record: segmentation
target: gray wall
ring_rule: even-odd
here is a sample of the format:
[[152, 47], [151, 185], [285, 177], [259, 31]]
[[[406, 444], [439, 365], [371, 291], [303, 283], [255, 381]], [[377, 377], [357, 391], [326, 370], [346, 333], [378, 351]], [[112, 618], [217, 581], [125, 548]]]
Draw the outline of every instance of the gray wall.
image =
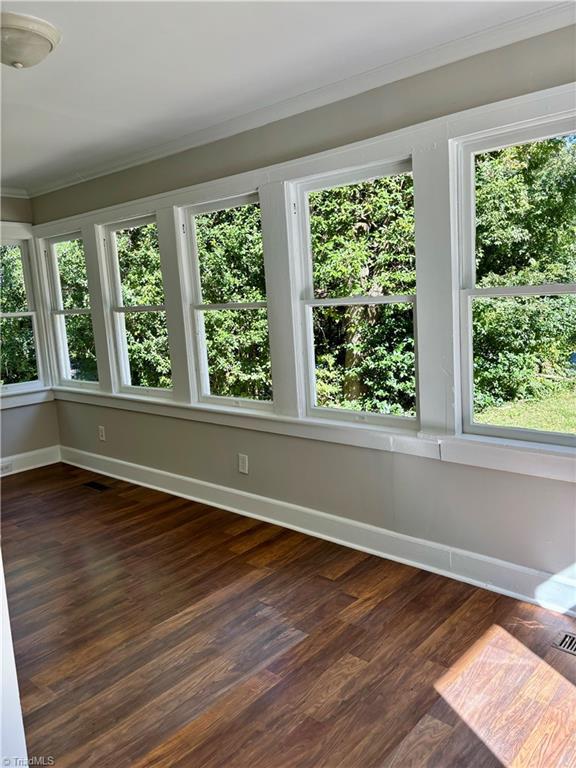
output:
[[37, 197], [33, 201], [34, 223], [40, 223], [276, 163], [381, 134], [413, 124], [477, 106], [574, 81], [576, 77], [576, 26], [571, 26], [444, 66], [413, 77], [216, 142]]
[[32, 223], [32, 205], [29, 199], [6, 197], [0, 197], [0, 217], [1, 221], [8, 221], [26, 223]]
[[1, 455], [5, 457], [27, 452], [59, 444], [59, 432], [55, 400], [43, 403], [1, 410]]
[[[378, 451], [102, 407], [57, 401], [61, 439], [64, 446], [100, 454], [305, 506], [428, 540], [435, 541], [545, 571], [557, 572], [576, 561], [576, 488], [573, 484]], [[241, 476], [236, 470], [236, 453], [248, 453], [251, 474]], [[107, 443], [97, 440], [97, 425], [106, 427]]]

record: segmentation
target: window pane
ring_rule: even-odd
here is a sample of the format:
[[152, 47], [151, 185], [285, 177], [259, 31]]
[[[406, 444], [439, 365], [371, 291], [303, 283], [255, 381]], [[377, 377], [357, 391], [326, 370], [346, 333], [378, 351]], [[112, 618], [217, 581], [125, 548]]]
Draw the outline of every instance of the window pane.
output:
[[416, 411], [414, 339], [412, 304], [405, 303], [363, 306], [313, 307], [316, 374], [317, 405], [376, 413], [414, 416]]
[[159, 305], [164, 303], [164, 294], [156, 223], [152, 223], [119, 230], [115, 233], [120, 274], [123, 304], [127, 306], [150, 305]]
[[86, 268], [84, 244], [80, 238], [55, 243], [54, 248], [56, 254], [62, 298], [62, 306], [58, 309], [83, 308], [89, 308], [90, 304]]
[[20, 317], [18, 318], [1, 318], [1, 332], [0, 375], [1, 383], [6, 385], [38, 380], [38, 374], [32, 317]]
[[65, 317], [65, 324], [71, 377], [73, 380], [98, 381], [98, 374], [92, 322], [90, 315], [70, 315]]
[[270, 363], [267, 312], [264, 308], [254, 310], [224, 310], [203, 312], [209, 371], [210, 391], [213, 395], [268, 401], [272, 399], [271, 367]]
[[474, 382], [474, 421], [481, 423], [571, 433], [576, 432], [576, 295], [547, 297], [521, 297], [475, 298], [473, 304]]
[[309, 199], [314, 292], [318, 298], [357, 295], [392, 295], [415, 293], [415, 261], [413, 185], [411, 174], [407, 173], [311, 193]]
[[477, 286], [518, 285], [576, 281], [576, 135], [518, 145], [476, 155], [475, 161], [476, 183], [476, 253]]
[[266, 295], [261, 227], [260, 206], [256, 204], [250, 204], [199, 215], [195, 217], [195, 228], [201, 278], [202, 295], [204, 303], [248, 302], [264, 300]]
[[171, 368], [165, 312], [142, 312], [140, 313], [125, 313], [126, 336], [131, 382], [133, 386], [160, 388], [172, 388]]
[[2, 312], [19, 312], [28, 310], [28, 304], [24, 279], [21, 250], [19, 246], [0, 246], [0, 306]]

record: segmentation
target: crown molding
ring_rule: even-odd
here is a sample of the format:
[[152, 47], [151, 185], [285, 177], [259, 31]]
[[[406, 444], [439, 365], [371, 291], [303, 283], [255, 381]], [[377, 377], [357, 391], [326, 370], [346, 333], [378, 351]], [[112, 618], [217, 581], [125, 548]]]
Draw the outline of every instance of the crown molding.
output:
[[82, 173], [69, 174], [49, 184], [32, 185], [19, 196], [34, 197], [49, 193], [131, 168], [244, 132], [286, 118], [354, 96], [367, 91], [476, 55], [559, 29], [576, 24], [576, 10], [573, 2], [560, 2], [550, 7], [435, 47], [345, 79], [247, 113], [235, 115], [230, 119], [198, 130], [169, 142], [163, 143], [149, 149], [125, 155], [122, 160], [98, 165]]

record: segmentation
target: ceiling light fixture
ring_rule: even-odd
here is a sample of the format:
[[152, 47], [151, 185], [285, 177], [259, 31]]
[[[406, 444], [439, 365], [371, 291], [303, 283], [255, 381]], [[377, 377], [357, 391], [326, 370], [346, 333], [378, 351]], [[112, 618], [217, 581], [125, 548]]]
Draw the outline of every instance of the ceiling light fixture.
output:
[[61, 39], [61, 34], [58, 29], [48, 22], [33, 16], [8, 12], [1, 14], [0, 26], [1, 30], [1, 59], [2, 63], [17, 69], [32, 67], [39, 63], [57, 46]]

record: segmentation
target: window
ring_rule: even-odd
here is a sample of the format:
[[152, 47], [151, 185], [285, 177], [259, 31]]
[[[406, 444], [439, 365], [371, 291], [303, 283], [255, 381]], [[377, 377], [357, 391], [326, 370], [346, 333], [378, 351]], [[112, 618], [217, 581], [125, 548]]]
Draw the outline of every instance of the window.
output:
[[61, 239], [56, 237], [48, 242], [49, 271], [52, 277], [52, 317], [58, 360], [59, 378], [61, 382], [98, 382], [98, 371], [90, 305], [85, 253], [83, 240], [78, 233]]
[[498, 434], [523, 434], [557, 441], [567, 435], [576, 433], [576, 135], [557, 135], [550, 138], [526, 141], [496, 149], [472, 146], [470, 167], [473, 177], [467, 181], [474, 193], [471, 241], [473, 247], [464, 268], [463, 314], [465, 346], [465, 428], [469, 431]]
[[172, 389], [171, 363], [164, 300], [164, 290], [156, 220], [152, 216], [108, 227], [108, 240], [111, 256], [112, 298], [112, 311], [114, 320], [120, 388], [133, 387], [154, 390], [156, 394]]
[[304, 206], [308, 213], [304, 296], [303, 302], [310, 362], [310, 398], [313, 411], [351, 417], [416, 417], [416, 388], [414, 334], [415, 290], [416, 286], [413, 185], [409, 165], [404, 163], [391, 166], [376, 178], [352, 179], [348, 176], [327, 187], [302, 187], [306, 196]]
[[0, 249], [0, 309], [1, 331], [0, 379], [3, 386], [9, 386], [13, 389], [28, 389], [33, 382], [37, 386], [41, 377], [39, 369], [37, 320], [31, 286], [31, 274], [26, 241], [1, 244]]
[[193, 210], [193, 248], [197, 279], [193, 310], [199, 342], [200, 390], [202, 397], [234, 399], [238, 405], [243, 401], [252, 406], [272, 401], [272, 388], [260, 205], [255, 197], [247, 197], [234, 206], [218, 210]]

